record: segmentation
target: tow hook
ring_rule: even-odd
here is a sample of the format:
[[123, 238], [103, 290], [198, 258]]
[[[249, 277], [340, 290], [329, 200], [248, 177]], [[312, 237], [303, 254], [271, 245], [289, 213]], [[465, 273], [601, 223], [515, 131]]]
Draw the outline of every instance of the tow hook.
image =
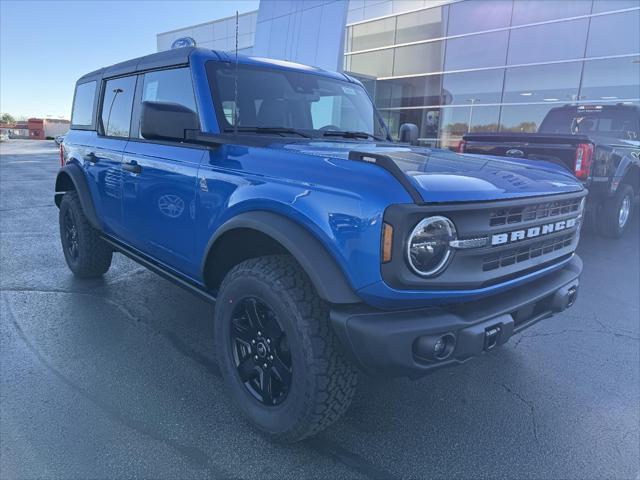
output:
[[569, 290], [567, 294], [567, 308], [573, 306], [576, 300], [577, 296], [577, 287], [573, 286]]
[[498, 343], [499, 336], [501, 331], [501, 327], [497, 325], [495, 326], [486, 328], [485, 331], [484, 346], [484, 350], [489, 351], [493, 349]]

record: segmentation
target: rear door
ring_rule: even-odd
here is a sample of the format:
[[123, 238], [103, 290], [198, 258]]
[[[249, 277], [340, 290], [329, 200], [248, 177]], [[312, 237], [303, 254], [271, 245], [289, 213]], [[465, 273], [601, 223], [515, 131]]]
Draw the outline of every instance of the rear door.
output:
[[196, 215], [195, 200], [198, 168], [206, 150], [202, 147], [185, 145], [178, 142], [147, 140], [140, 135], [140, 106], [143, 101], [177, 103], [197, 112], [190, 70], [186, 67], [148, 72], [139, 76], [134, 112], [133, 129], [123, 157], [123, 218], [128, 242], [136, 248], [187, 275], [197, 275], [199, 264], [194, 258], [194, 239]]
[[129, 135], [133, 102], [136, 84], [136, 75], [107, 80], [103, 82], [102, 97], [99, 112], [98, 134], [94, 143], [85, 153], [83, 158], [90, 183], [90, 187], [98, 201], [96, 206], [99, 217], [103, 220], [106, 232], [119, 236], [123, 234], [121, 197], [122, 191], [122, 173], [121, 166], [123, 154]]

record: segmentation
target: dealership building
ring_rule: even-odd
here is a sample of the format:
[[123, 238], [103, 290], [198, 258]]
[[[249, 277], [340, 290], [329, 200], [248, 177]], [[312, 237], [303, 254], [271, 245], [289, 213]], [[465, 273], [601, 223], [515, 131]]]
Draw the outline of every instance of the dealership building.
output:
[[[454, 147], [466, 132], [535, 131], [550, 107], [568, 104], [640, 104], [640, 0], [261, 0], [258, 10], [240, 14], [238, 20], [238, 52], [243, 54], [287, 60], [350, 73], [363, 81], [395, 136], [401, 123], [416, 123], [422, 144]], [[236, 45], [236, 16], [157, 34], [158, 51], [166, 50], [188, 37], [198, 46], [232, 52]]]

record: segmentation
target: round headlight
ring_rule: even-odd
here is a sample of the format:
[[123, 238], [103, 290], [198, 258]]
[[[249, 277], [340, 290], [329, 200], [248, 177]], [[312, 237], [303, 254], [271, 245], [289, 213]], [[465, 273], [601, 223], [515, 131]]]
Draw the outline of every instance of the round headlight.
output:
[[407, 246], [407, 259], [410, 266], [418, 275], [425, 276], [432, 276], [441, 272], [447, 264], [451, 255], [451, 251], [450, 242], [456, 239], [456, 232], [454, 224], [447, 217], [437, 216], [432, 216], [424, 219], [416, 225], [409, 238]]

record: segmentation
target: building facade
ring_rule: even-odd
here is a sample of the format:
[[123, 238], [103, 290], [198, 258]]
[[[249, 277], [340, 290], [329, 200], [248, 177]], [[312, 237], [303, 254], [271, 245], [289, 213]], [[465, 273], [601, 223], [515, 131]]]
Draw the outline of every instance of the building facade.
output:
[[[302, 0], [262, 0], [258, 11], [244, 15], [255, 20], [253, 27], [243, 27], [253, 33], [254, 43], [249, 45], [249, 35], [243, 47], [248, 53], [310, 64], [329, 69], [342, 69], [362, 79], [395, 136], [402, 123], [415, 123], [419, 128], [420, 142], [426, 145], [454, 148], [466, 132], [535, 131], [550, 108], [569, 103], [640, 103], [640, 0]], [[210, 46], [196, 30], [198, 26], [158, 35], [158, 50], [168, 48], [169, 40], [191, 33], [198, 46]], [[235, 18], [219, 20], [232, 26], [232, 42], [216, 48], [232, 51], [235, 44]], [[218, 21], [208, 23], [215, 32]]]

